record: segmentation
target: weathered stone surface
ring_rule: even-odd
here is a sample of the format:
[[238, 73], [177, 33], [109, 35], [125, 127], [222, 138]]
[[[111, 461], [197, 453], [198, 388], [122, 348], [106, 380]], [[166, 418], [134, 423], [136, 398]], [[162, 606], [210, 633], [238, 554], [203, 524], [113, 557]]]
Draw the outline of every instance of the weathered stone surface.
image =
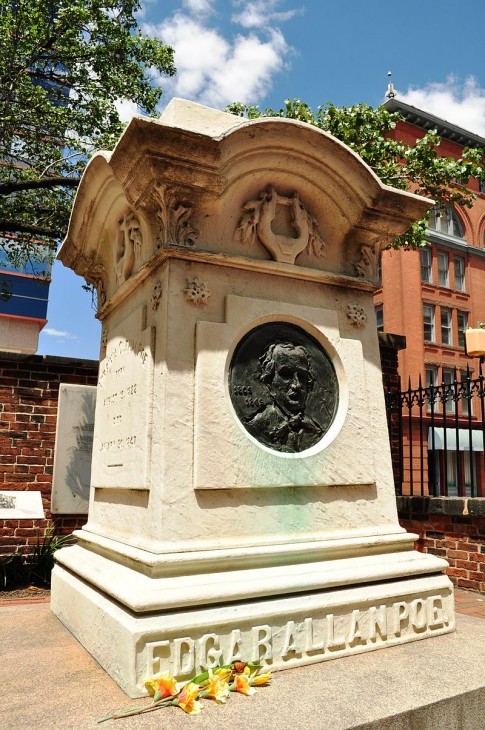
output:
[[[181, 677], [192, 658], [252, 652], [275, 641], [274, 667], [326, 660], [332, 632], [343, 631], [342, 654], [454, 630], [453, 601], [443, 559], [413, 551], [414, 538], [398, 525], [372, 297], [380, 249], [430, 206], [427, 200], [388, 188], [344, 145], [318, 129], [285, 119], [246, 121], [176, 99], [158, 121], [134, 118], [113, 153], [96, 154], [85, 171], [60, 259], [97, 285], [103, 337], [95, 426], [91, 500], [87, 525], [78, 533], [79, 545], [58, 552], [52, 608], [130, 694], [140, 694], [145, 672], [169, 669]], [[372, 622], [379, 624], [379, 639], [373, 640]], [[403, 620], [402, 631], [391, 626]]]
[[70, 384], [60, 384], [59, 394], [53, 476], [51, 511], [54, 514], [82, 514], [88, 512], [94, 425], [94, 415], [96, 399], [96, 387]]

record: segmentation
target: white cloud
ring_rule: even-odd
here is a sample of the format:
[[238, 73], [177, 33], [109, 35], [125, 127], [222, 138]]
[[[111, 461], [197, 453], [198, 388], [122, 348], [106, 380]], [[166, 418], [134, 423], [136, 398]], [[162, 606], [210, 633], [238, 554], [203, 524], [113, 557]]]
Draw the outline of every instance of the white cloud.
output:
[[254, 0], [247, 2], [239, 0], [238, 2], [234, 2], [235, 6], [243, 6], [242, 12], [237, 13], [232, 16], [232, 21], [241, 25], [246, 28], [265, 28], [276, 22], [283, 22], [290, 19], [295, 15], [301, 13], [301, 10], [277, 11], [275, 10], [280, 0]]
[[215, 24], [220, 16], [213, 17], [214, 2], [207, 0], [184, 0], [185, 11], [180, 10], [158, 25], [144, 24], [143, 29], [146, 34], [158, 36], [174, 48], [177, 73], [173, 78], [159, 80], [164, 92], [164, 100], [174, 96], [191, 99], [211, 106], [222, 107], [232, 101], [241, 101], [245, 103], [258, 103], [270, 90], [274, 75], [287, 67], [288, 59], [292, 52], [282, 32], [274, 22], [269, 23], [271, 16], [279, 15], [281, 20], [288, 19], [294, 13], [274, 13], [278, 0], [259, 0], [245, 4], [240, 16], [252, 6], [259, 6], [259, 24], [243, 22], [244, 31], [232, 37], [226, 36]]
[[130, 121], [133, 115], [139, 113], [139, 110], [137, 104], [130, 100], [122, 99], [115, 101], [115, 106], [120, 118], [121, 122], [126, 122]]
[[184, 0], [183, 5], [191, 12], [198, 15], [201, 14], [210, 14], [214, 12], [213, 7], [213, 2], [210, 0]]
[[66, 339], [71, 339], [78, 340], [79, 337], [69, 332], [65, 331], [58, 330], [53, 328], [45, 327], [42, 331], [43, 334], [50, 336]]
[[476, 78], [472, 76], [467, 77], [463, 83], [455, 75], [449, 75], [444, 83], [437, 82], [428, 84], [423, 88], [409, 88], [407, 92], [398, 94], [398, 99], [404, 102], [428, 112], [478, 135], [485, 136], [485, 89], [481, 88]]

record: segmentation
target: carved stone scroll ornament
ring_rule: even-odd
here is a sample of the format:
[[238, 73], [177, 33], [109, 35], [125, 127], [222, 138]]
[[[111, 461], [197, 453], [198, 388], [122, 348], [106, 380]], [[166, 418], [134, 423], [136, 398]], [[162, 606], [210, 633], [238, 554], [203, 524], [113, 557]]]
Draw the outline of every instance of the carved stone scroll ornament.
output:
[[361, 246], [358, 259], [354, 265], [354, 268], [358, 276], [366, 279], [376, 284], [379, 282], [379, 262], [381, 253], [381, 249], [378, 243], [372, 244], [374, 245], [366, 244]]
[[151, 298], [151, 307], [153, 311], [158, 310], [161, 300], [163, 290], [161, 281], [158, 279], [153, 288]]
[[190, 220], [193, 213], [193, 205], [186, 201], [181, 201], [176, 192], [173, 188], [162, 185], [155, 186], [155, 192], [159, 206], [157, 213], [160, 226], [158, 247], [168, 243], [173, 243], [185, 246], [193, 246], [200, 233]]
[[367, 322], [367, 316], [362, 306], [355, 304], [347, 304], [346, 309], [346, 314], [348, 318], [352, 325], [358, 328], [364, 327]]
[[115, 271], [117, 283], [121, 284], [129, 278], [133, 272], [136, 262], [140, 259], [142, 250], [142, 237], [140, 227], [140, 222], [134, 213], [130, 210], [119, 222], [118, 238], [115, 253]]
[[187, 280], [187, 285], [184, 290], [187, 301], [192, 302], [195, 306], [207, 305], [208, 299], [211, 295], [211, 293], [206, 283], [201, 280], [197, 277], [196, 277], [191, 280]]
[[[327, 247], [317, 230], [317, 221], [306, 209], [296, 191], [289, 197], [278, 194], [273, 186], [269, 186], [266, 190], [260, 192], [257, 200], [252, 200], [245, 203], [242, 208], [246, 211], [242, 216], [235, 232], [235, 238], [244, 244], [249, 245], [259, 239], [277, 262], [294, 264], [296, 257], [305, 250], [318, 256], [325, 256]], [[289, 208], [290, 218], [285, 232], [275, 232], [275, 220], [281, 212], [281, 207]]]

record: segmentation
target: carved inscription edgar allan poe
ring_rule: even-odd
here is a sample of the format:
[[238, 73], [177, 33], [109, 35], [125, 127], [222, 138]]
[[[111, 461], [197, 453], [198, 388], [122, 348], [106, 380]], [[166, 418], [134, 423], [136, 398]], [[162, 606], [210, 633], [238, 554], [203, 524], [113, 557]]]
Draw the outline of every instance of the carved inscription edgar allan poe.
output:
[[320, 343], [299, 326], [282, 322], [272, 322], [253, 329], [240, 341], [235, 350], [229, 370], [229, 384], [231, 399], [237, 415], [246, 430], [262, 444], [279, 452], [297, 453], [307, 450], [320, 441], [328, 430], [334, 418], [338, 403], [338, 384], [334, 367]]

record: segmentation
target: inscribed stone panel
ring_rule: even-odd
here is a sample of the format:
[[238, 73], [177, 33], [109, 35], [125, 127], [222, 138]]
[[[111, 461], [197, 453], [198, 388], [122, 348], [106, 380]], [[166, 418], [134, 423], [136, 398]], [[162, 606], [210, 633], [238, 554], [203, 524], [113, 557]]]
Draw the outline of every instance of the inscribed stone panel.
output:
[[153, 384], [153, 370], [155, 339], [155, 328], [151, 327], [141, 330], [139, 326], [141, 315], [137, 310], [124, 320], [110, 337], [107, 347], [106, 356], [100, 365], [94, 437], [94, 455], [92, 467], [92, 487], [99, 488], [149, 489], [148, 472], [151, 439]]
[[61, 384], [59, 391], [59, 396], [54, 465], [51, 510], [52, 514], [87, 514], [88, 510], [94, 425], [94, 417], [96, 398], [96, 386]]

